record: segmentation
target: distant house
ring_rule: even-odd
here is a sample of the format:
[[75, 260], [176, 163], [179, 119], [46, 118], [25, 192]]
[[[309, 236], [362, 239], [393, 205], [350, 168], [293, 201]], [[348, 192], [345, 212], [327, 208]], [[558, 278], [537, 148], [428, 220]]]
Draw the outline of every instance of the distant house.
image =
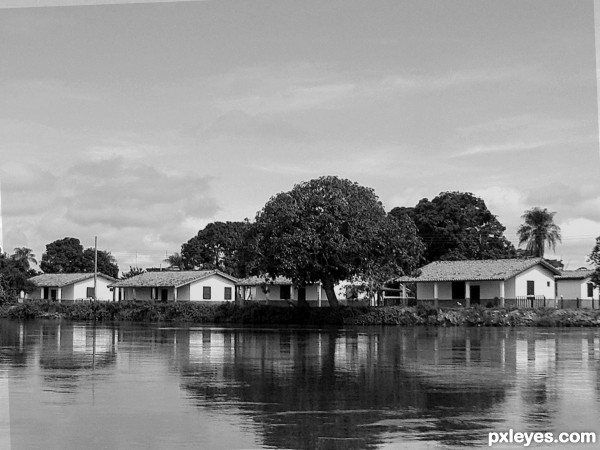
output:
[[594, 270], [563, 270], [560, 275], [556, 277], [557, 291], [557, 300], [560, 307], [574, 307], [595, 308], [599, 307], [600, 292], [598, 288], [594, 286], [591, 280]]
[[539, 257], [529, 259], [470, 260], [462, 261], [435, 261], [423, 267], [418, 277], [401, 277], [397, 280], [404, 283], [416, 283], [417, 288], [416, 293], [417, 300], [431, 300], [434, 304], [450, 306], [480, 304], [484, 306], [490, 304], [503, 306], [511, 304], [519, 306], [554, 306], [555, 292], [555, 276], [560, 276], [560, 271]]
[[[325, 290], [320, 282], [311, 284], [304, 287], [299, 287], [294, 284], [291, 279], [279, 276], [273, 279], [262, 276], [253, 276], [240, 280], [236, 283], [237, 291], [237, 298], [246, 301], [254, 301], [260, 303], [278, 305], [284, 305], [295, 304], [300, 300], [306, 300], [310, 306], [329, 306], [329, 304]], [[341, 304], [345, 304], [364, 299], [364, 293], [357, 294], [353, 288], [352, 283], [340, 282], [334, 286], [336, 296]]]
[[310, 305], [321, 306], [328, 306], [327, 297], [320, 283], [311, 284], [305, 287], [296, 287], [290, 279], [283, 277], [277, 277], [273, 279], [269, 279], [264, 277], [253, 276], [239, 280], [236, 284], [238, 298], [247, 301], [254, 301], [259, 303], [272, 304], [283, 304], [296, 303], [300, 300], [306, 300]]
[[238, 279], [218, 270], [203, 270], [199, 271], [173, 271], [145, 272], [139, 275], [113, 283], [111, 287], [115, 289], [117, 298], [124, 301], [133, 300], [185, 301], [224, 302], [234, 301], [235, 285]]
[[[54, 274], [48, 273], [32, 277], [30, 280], [36, 287], [30, 294], [26, 294], [25, 298], [32, 299], [39, 299], [54, 300], [60, 302], [82, 300], [94, 297], [94, 273], [58, 273]], [[108, 301], [114, 300], [112, 291], [109, 287], [110, 284], [116, 282], [116, 279], [98, 272], [96, 282], [97, 300]]]

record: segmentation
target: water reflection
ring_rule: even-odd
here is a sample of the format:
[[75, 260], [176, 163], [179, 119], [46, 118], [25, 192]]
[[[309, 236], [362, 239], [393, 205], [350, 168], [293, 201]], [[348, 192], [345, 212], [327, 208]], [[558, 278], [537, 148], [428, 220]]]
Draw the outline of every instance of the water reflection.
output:
[[[305, 329], [182, 327], [124, 324], [110, 326], [51, 322], [0, 322], [0, 372], [9, 371], [13, 448], [34, 448], [37, 442], [45, 448], [78, 448], [79, 432], [52, 442], [35, 437], [36, 418], [43, 423], [55, 406], [68, 413], [74, 429], [104, 434], [97, 447], [129, 448], [199, 447], [222, 448], [375, 448], [411, 443], [411, 447], [486, 445], [488, 431], [600, 431], [600, 350], [598, 330], [593, 329], [403, 328]], [[85, 421], [94, 421], [95, 427], [83, 426]]]

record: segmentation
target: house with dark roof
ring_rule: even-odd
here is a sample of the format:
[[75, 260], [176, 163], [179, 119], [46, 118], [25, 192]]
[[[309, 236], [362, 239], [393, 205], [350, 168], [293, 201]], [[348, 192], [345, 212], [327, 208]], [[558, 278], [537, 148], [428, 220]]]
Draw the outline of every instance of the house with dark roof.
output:
[[463, 261], [435, 261], [423, 267], [418, 277], [401, 277], [397, 280], [403, 283], [416, 283], [416, 300], [430, 300], [437, 306], [450, 306], [480, 304], [484, 306], [489, 304], [503, 306], [512, 304], [518, 306], [554, 306], [555, 292], [555, 276], [561, 275], [560, 271], [541, 258], [532, 258], [528, 259], [469, 260]]
[[[36, 287], [31, 293], [26, 294], [25, 298], [30, 299], [39, 299], [54, 300], [60, 302], [74, 301], [92, 298], [94, 297], [94, 273], [47, 273], [32, 277], [30, 280]], [[115, 278], [98, 272], [96, 280], [96, 286], [97, 300], [106, 301], [113, 301], [114, 297], [109, 285], [117, 281]]]
[[235, 285], [238, 279], [218, 270], [201, 270], [197, 271], [173, 271], [145, 272], [136, 276], [116, 282], [110, 285], [117, 293], [117, 298], [124, 301], [131, 300], [189, 301], [222, 302], [234, 301]]
[[591, 280], [594, 270], [580, 270], [564, 270], [556, 277], [557, 293], [557, 298], [558, 306], [565, 307], [599, 308], [600, 290], [594, 286]]

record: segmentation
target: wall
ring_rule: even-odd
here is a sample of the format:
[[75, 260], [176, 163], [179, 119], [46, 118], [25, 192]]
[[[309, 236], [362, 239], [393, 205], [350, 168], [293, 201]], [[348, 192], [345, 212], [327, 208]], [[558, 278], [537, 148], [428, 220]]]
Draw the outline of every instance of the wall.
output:
[[[73, 291], [70, 297], [66, 297], [65, 290], [63, 287], [62, 298], [65, 299], [84, 299], [88, 298], [87, 292], [87, 288], [93, 288], [94, 284], [93, 278], [92, 278], [76, 283], [75, 283]], [[97, 291], [97, 299], [104, 301], [112, 301], [113, 295], [107, 285], [112, 282], [103, 277], [98, 276], [96, 285]]]
[[515, 297], [527, 296], [527, 281], [530, 280], [534, 281], [534, 295], [539, 296], [544, 296], [548, 299], [555, 299], [555, 287], [554, 274], [540, 265], [537, 265], [514, 277], [515, 281]]
[[[194, 301], [221, 302], [228, 301], [235, 302], [235, 283], [225, 278], [218, 275], [211, 275], [211, 276], [190, 284], [189, 300]], [[203, 287], [211, 287], [211, 300], [203, 299]], [[226, 301], [224, 297], [225, 287], [231, 288], [231, 299]], [[178, 299], [183, 299], [183, 297], [178, 294]]]
[[[557, 297], [560, 298], [561, 296], [565, 299], [574, 299], [578, 298], [583, 299], [592, 299], [587, 294], [587, 284], [590, 280], [590, 278], [586, 278], [584, 279], [563, 279], [557, 280]], [[599, 299], [599, 291], [596, 287], [593, 292], [593, 299]]]

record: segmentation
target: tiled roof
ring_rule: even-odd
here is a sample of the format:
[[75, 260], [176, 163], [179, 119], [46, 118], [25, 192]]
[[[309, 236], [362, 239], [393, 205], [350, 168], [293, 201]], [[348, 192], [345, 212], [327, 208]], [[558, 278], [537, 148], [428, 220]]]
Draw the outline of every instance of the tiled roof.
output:
[[[95, 277], [93, 273], [47, 273], [32, 277], [30, 280], [35, 286], [42, 287], [62, 287]], [[101, 277], [113, 282], [118, 280], [114, 278], [100, 273], [98, 273], [98, 277]]]
[[242, 279], [237, 282], [236, 285], [241, 286], [252, 286], [259, 285], [265, 283], [276, 285], [293, 285], [292, 281], [288, 278], [279, 276], [274, 279], [263, 276], [253, 276], [246, 278]]
[[555, 278], [560, 279], [584, 279], [590, 277], [594, 272], [594, 270], [563, 270], [560, 275]]
[[121, 288], [124, 287], [179, 287], [208, 277], [214, 275], [219, 275], [235, 282], [239, 281], [236, 278], [217, 270], [202, 270], [200, 271], [172, 271], [146, 272], [124, 280], [120, 280], [110, 286]]
[[444, 261], [435, 261], [421, 268], [421, 274], [417, 277], [399, 277], [398, 282], [464, 281], [506, 280], [538, 264], [540, 264], [556, 275], [561, 274], [558, 270], [546, 262], [541, 258], [532, 258], [528, 259], [508, 259], [486, 260]]

